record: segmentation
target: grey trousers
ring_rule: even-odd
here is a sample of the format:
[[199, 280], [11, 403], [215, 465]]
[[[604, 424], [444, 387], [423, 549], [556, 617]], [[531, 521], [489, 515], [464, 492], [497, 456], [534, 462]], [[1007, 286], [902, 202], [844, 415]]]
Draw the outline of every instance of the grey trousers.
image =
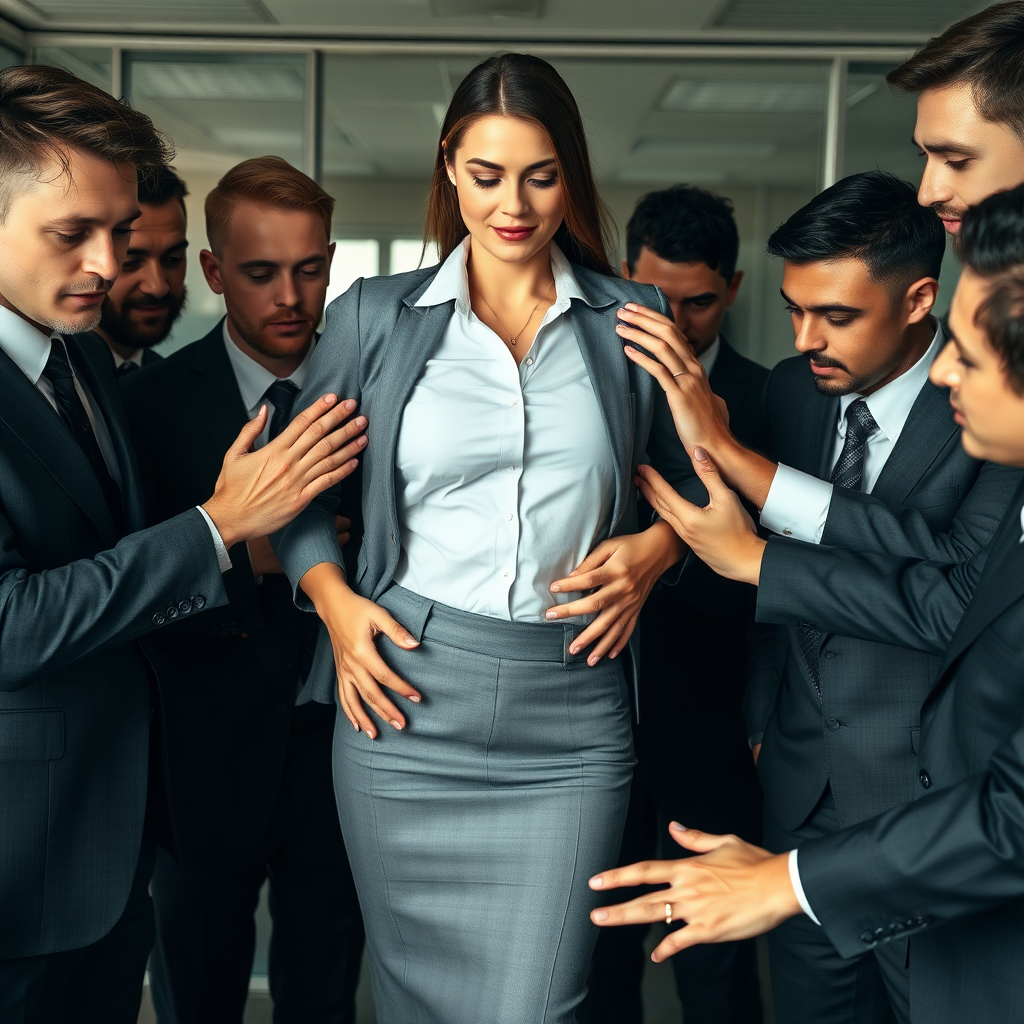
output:
[[596, 668], [587, 667], [584, 654], [569, 656], [568, 646], [579, 627], [541, 623], [513, 623], [453, 610], [393, 586], [379, 601], [422, 642], [415, 651], [402, 651], [385, 638], [377, 641], [385, 661], [423, 694], [422, 704], [401, 701], [408, 725], [401, 734], [385, 725], [373, 741], [339, 715], [334, 748], [335, 783], [342, 826], [365, 921], [378, 1024], [571, 1024], [585, 991], [585, 980], [597, 932], [587, 916], [602, 901], [586, 886], [590, 875], [615, 864], [626, 812], [633, 759], [630, 703], [621, 662], [604, 659]]
[[[910, 980], [907, 965], [907, 939], [890, 941], [859, 957], [843, 959], [819, 926], [803, 913], [783, 923], [768, 935], [771, 978], [777, 1022], [788, 1024], [910, 1024], [909, 988]], [[781, 827], [766, 805], [764, 838], [766, 847], [776, 853], [798, 847], [803, 840], [839, 831], [841, 827], [830, 788], [825, 793], [807, 822], [791, 833]]]

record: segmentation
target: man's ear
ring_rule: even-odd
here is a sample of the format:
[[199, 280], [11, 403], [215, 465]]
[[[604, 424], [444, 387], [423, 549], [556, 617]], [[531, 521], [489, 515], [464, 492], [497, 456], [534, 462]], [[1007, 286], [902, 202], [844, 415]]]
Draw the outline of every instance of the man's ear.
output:
[[908, 289], [905, 298], [905, 305], [908, 311], [908, 324], [918, 323], [931, 313], [937, 299], [939, 288], [938, 281], [932, 277], [926, 277], [914, 282]]
[[621, 264], [621, 275], [624, 279], [631, 280], [631, 274], [628, 262], [624, 259]]
[[215, 294], [222, 295], [224, 291], [220, 263], [214, 253], [209, 250], [203, 249], [199, 255], [200, 263], [208, 285]]
[[732, 307], [744, 276], [744, 271], [735, 271], [731, 281], [729, 283], [724, 303], [726, 307]]

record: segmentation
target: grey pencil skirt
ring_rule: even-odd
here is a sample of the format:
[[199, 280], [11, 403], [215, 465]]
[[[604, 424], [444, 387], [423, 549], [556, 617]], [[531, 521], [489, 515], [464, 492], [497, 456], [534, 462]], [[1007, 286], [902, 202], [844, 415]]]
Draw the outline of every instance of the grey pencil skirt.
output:
[[378, 1024], [571, 1024], [581, 998], [597, 931], [587, 915], [601, 901], [586, 885], [590, 875], [616, 864], [633, 766], [630, 702], [621, 662], [604, 660], [591, 669], [582, 655], [570, 656], [567, 648], [580, 627], [541, 623], [513, 623], [459, 611], [393, 586], [378, 601], [423, 642], [408, 652], [384, 639], [378, 642], [386, 662], [423, 694], [422, 704], [401, 701], [408, 725], [401, 734], [385, 725], [372, 742], [339, 714], [334, 747], [335, 785], [341, 822], [365, 920]]

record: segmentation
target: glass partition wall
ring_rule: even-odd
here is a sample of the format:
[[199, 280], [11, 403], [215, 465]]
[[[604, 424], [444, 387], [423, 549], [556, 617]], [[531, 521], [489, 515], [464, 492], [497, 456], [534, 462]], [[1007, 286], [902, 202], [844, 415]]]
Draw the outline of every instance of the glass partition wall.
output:
[[[777, 225], [837, 176], [880, 166], [916, 183], [921, 171], [912, 143], [914, 98], [891, 95], [883, 76], [902, 56], [891, 50], [843, 52], [683, 47], [646, 56], [632, 49], [574, 47], [563, 55], [552, 48], [535, 47], [558, 67], [579, 101], [587, 126], [601, 191], [619, 224], [618, 260], [622, 259], [624, 226], [639, 196], [680, 181], [700, 185], [733, 199], [741, 238], [740, 268], [747, 274], [725, 329], [737, 347], [770, 366], [792, 352], [791, 328], [778, 294], [782, 266], [762, 254], [766, 238]], [[356, 277], [399, 272], [436, 259], [422, 244], [423, 211], [440, 122], [456, 85], [491, 49], [435, 44], [307, 48], [234, 43], [216, 51], [213, 41], [97, 47], [61, 39], [33, 51], [32, 60], [64, 66], [97, 85], [123, 94], [174, 140], [177, 168], [189, 185], [190, 242], [193, 255], [206, 245], [202, 205], [207, 191], [230, 166], [252, 155], [277, 154], [316, 176], [337, 200], [333, 232], [337, 245], [330, 294], [339, 295]], [[222, 313], [222, 302], [207, 289], [196, 257], [189, 261], [189, 306], [164, 349], [171, 350], [203, 335]]]

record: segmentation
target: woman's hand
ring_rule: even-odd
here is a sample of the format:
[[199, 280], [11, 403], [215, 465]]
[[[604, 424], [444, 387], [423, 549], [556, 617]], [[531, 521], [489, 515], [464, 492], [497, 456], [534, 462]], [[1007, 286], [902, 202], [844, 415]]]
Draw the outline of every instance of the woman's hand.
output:
[[760, 935], [802, 911], [789, 875], [788, 854], [774, 855], [735, 836], [713, 836], [672, 823], [669, 831], [675, 841], [686, 850], [703, 855], [672, 861], [647, 861], [603, 873], [590, 879], [590, 888], [603, 890], [640, 885], [663, 884], [668, 886], [623, 904], [597, 909], [591, 913], [592, 921], [602, 927], [663, 921], [667, 919], [686, 921], [686, 927], [671, 932], [652, 953], [652, 960], [657, 963], [684, 949], [699, 944], [741, 940]]
[[639, 466], [636, 482], [642, 494], [656, 511], [689, 546], [696, 555], [718, 574], [731, 579], [758, 585], [761, 564], [766, 542], [757, 535], [753, 522], [737, 496], [722, 480], [716, 468], [705, 451], [699, 447], [692, 450], [692, 463], [709, 494], [709, 504], [702, 508], [684, 499], [651, 466]]
[[666, 394], [678, 435], [687, 451], [700, 444], [714, 452], [734, 441], [727, 425], [729, 420], [725, 402], [712, 392], [704, 370], [685, 337], [671, 319], [648, 308], [630, 303], [618, 311], [619, 323], [616, 328], [619, 336], [652, 353], [647, 355], [630, 345], [624, 347], [625, 354], [654, 377]]
[[355, 594], [348, 586], [340, 567], [332, 563], [321, 563], [306, 572], [299, 585], [313, 602], [319, 616], [327, 627], [334, 653], [340, 701], [343, 711], [358, 733], [361, 728], [372, 740], [378, 733], [366, 706], [397, 730], [404, 729], [405, 717], [383, 691], [383, 686], [416, 703], [420, 702], [422, 695], [389, 668], [377, 650], [375, 642], [378, 636], [385, 635], [399, 647], [409, 650], [418, 647], [418, 641], [382, 607]]
[[556, 605], [545, 613], [546, 620], [554, 621], [580, 615], [598, 613], [596, 617], [572, 643], [570, 653], [574, 655], [596, 641], [596, 645], [588, 658], [588, 664], [594, 667], [606, 653], [613, 659], [624, 649], [634, 629], [641, 609], [655, 583], [664, 572], [682, 558], [685, 550], [670, 526], [665, 523], [657, 523], [642, 533], [612, 538], [599, 544], [569, 576], [551, 584], [550, 591], [559, 593], [595, 590], [592, 594], [569, 603]]

